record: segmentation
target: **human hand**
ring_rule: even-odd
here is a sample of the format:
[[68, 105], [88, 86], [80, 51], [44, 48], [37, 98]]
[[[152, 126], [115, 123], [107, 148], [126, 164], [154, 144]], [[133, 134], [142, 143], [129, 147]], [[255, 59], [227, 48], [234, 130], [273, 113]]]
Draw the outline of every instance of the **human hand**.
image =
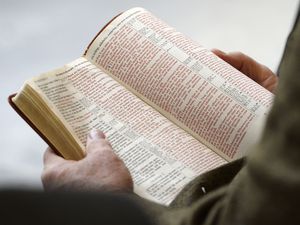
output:
[[240, 52], [235, 52], [225, 53], [217, 49], [213, 49], [212, 52], [238, 70], [268, 90], [274, 93], [276, 90], [278, 83], [278, 77], [267, 67], [257, 62], [253, 59], [246, 55]]
[[86, 155], [83, 159], [78, 161], [66, 160], [55, 154], [53, 150], [49, 148], [46, 151], [44, 155], [44, 169], [42, 175], [42, 181], [45, 189], [50, 191], [55, 190], [87, 191], [133, 191], [133, 183], [131, 175], [123, 162], [112, 150], [110, 143], [105, 139], [105, 135], [100, 131], [96, 130], [92, 130], [87, 138]]

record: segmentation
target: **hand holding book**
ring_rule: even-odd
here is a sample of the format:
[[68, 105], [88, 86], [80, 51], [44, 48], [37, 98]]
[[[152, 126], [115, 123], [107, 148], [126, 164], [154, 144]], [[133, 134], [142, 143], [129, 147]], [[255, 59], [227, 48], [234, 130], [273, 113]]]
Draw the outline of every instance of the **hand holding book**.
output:
[[44, 169], [42, 175], [42, 180], [45, 190], [50, 191], [64, 190], [65, 191], [83, 191], [87, 192], [94, 191], [92, 192], [105, 191], [120, 191], [133, 192], [133, 182], [129, 171], [126, 167], [124, 163], [113, 151], [111, 144], [105, 139], [105, 135], [100, 131], [96, 130], [92, 130], [87, 138], [86, 157], [80, 161], [66, 160], [56, 154], [52, 149], [48, 148], [44, 155]]
[[267, 114], [272, 104], [273, 96], [270, 92], [253, 81], [208, 50], [166, 24], [142, 8], [133, 8], [119, 15], [103, 28], [88, 47], [83, 56], [57, 69], [28, 80], [15, 97], [10, 97], [10, 102], [16, 110], [47, 142], [51, 148], [67, 159], [76, 160], [82, 159], [85, 155], [86, 137], [89, 131], [94, 128], [104, 131], [115, 152], [125, 163], [133, 177], [135, 193], [162, 204], [169, 204], [183, 187], [196, 176], [245, 155], [258, 140]]
[[213, 49], [212, 52], [222, 59], [241, 72], [256, 82], [260, 85], [268, 90], [273, 93], [276, 91], [278, 83], [278, 77], [267, 67], [259, 63], [250, 57], [240, 52], [234, 52], [226, 53], [217, 49]]
[[[87, 158], [80, 161], [66, 160], [56, 154], [49, 147], [44, 155], [44, 170], [42, 176], [42, 180], [45, 190], [61, 190], [84, 191], [133, 191], [133, 182], [129, 171], [126, 167], [124, 163], [113, 151], [111, 144], [105, 139], [105, 135], [100, 131], [92, 130], [87, 138]], [[250, 58], [242, 53], [229, 53], [227, 54], [219, 50], [215, 49], [211, 51], [252, 79], [270, 91], [275, 90], [278, 82], [277, 76], [271, 72], [268, 68]]]

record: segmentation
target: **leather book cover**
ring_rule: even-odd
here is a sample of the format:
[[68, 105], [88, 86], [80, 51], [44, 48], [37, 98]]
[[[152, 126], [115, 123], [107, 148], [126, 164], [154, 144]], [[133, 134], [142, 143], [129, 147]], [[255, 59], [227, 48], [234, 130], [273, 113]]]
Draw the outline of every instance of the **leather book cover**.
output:
[[14, 103], [12, 99], [12, 98], [16, 96], [16, 94], [13, 94], [8, 97], [8, 101], [11, 106], [32, 129], [48, 144], [51, 149], [55, 151], [58, 155], [62, 156], [59, 152], [52, 144], [44, 134], [40, 132], [40, 131], [30, 120]]
[[121, 13], [119, 14], [114, 17], [107, 23], [106, 24], [106, 25], [102, 27], [102, 28], [96, 35], [89, 44], [84, 53], [83, 56], [85, 56], [88, 50], [94, 41], [105, 28], [113, 21], [119, 16], [123, 13]]

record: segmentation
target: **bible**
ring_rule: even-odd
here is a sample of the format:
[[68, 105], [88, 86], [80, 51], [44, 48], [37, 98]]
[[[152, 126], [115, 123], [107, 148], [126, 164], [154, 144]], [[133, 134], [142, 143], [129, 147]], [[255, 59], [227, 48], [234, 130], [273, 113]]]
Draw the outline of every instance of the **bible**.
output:
[[63, 157], [70, 160], [79, 160], [84, 157], [87, 132], [94, 128], [102, 130], [112, 145], [114, 151], [125, 163], [133, 177], [135, 193], [150, 200], [167, 205], [171, 202], [184, 186], [198, 175], [245, 155], [257, 143], [273, 99], [273, 94], [247, 77], [205, 48], [168, 25], [143, 8], [132, 8], [113, 18], [96, 36], [91, 42], [81, 57], [59, 68], [32, 78], [26, 81], [20, 90], [9, 98], [11, 105], [49, 145], [53, 149]]

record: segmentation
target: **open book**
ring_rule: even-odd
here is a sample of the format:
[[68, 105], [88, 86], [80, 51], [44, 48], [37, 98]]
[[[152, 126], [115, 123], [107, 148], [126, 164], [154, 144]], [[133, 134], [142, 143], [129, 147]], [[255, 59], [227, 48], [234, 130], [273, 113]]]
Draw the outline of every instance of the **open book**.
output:
[[17, 94], [10, 97], [10, 102], [17, 111], [46, 141], [50, 146], [67, 159], [78, 160], [85, 156], [86, 135], [93, 127], [102, 130], [110, 141], [115, 152], [122, 158], [132, 174], [135, 192], [145, 198], [164, 204], [169, 204], [180, 190], [190, 181], [198, 175], [247, 154], [247, 150], [257, 142], [273, 99], [273, 95], [203, 47], [166, 24], [142, 8], [133, 8], [117, 16], [102, 29], [88, 47], [83, 56], [59, 68], [28, 80]]

